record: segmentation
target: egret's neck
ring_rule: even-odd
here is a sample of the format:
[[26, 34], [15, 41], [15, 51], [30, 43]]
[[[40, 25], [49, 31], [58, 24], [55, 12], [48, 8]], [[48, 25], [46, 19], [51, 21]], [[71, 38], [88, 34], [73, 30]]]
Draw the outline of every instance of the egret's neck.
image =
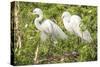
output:
[[38, 15], [40, 16], [36, 18], [35, 21], [35, 25], [38, 30], [41, 30], [41, 26], [40, 22], [41, 22], [43, 18], [43, 14], [40, 14], [42, 15]]

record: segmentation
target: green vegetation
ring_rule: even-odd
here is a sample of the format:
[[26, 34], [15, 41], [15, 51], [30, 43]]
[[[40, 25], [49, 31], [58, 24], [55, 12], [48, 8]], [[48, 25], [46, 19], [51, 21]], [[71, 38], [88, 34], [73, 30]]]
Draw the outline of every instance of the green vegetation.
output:
[[[22, 47], [20, 49], [16, 47], [18, 37], [17, 39], [16, 37], [17, 37], [16, 30], [15, 32], [13, 36], [14, 36], [14, 44], [11, 45], [15, 47], [13, 48], [12, 49], [12, 55], [14, 51], [14, 65], [21, 65], [32, 64], [36, 64], [34, 61], [35, 53], [38, 44], [39, 46], [38, 62], [39, 61], [37, 64], [43, 64], [54, 63], [77, 62], [89, 61], [93, 61], [97, 60], [97, 8], [94, 6], [76, 6], [78, 5], [57, 4], [39, 3], [19, 2], [19, 11], [18, 15], [19, 21], [18, 27], [19, 25], [19, 30], [21, 39], [21, 43]], [[44, 13], [44, 17], [45, 19], [47, 18], [52, 19], [52, 18], [56, 19], [57, 23], [56, 24], [61, 27], [61, 28], [69, 37], [69, 39], [64, 41], [59, 40], [57, 44], [55, 46], [50, 39], [50, 38], [45, 42], [41, 42], [40, 37], [40, 31], [37, 30], [34, 24], [34, 21], [35, 17], [32, 13], [32, 10], [36, 8], [40, 8], [42, 9]], [[86, 30], [87, 28], [91, 34], [93, 41], [90, 43], [86, 43], [84, 42], [78, 37], [73, 34], [70, 34], [65, 28], [62, 21], [61, 16], [63, 12], [64, 11], [69, 11], [72, 15], [75, 14], [79, 15], [82, 19], [82, 23], [86, 26]], [[70, 54], [73, 52], [73, 51], [79, 53], [75, 56]], [[82, 30], [84, 30], [83, 28]], [[12, 31], [13, 33], [13, 30]], [[71, 55], [68, 55], [69, 54]]]

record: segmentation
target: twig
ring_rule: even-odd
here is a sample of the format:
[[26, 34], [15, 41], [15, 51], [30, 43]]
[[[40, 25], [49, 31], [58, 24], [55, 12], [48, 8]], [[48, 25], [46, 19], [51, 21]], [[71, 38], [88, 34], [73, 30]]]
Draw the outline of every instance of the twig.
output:
[[38, 45], [35, 52], [34, 63], [38, 63], [37, 57], [38, 59], [38, 57], [39, 45]]

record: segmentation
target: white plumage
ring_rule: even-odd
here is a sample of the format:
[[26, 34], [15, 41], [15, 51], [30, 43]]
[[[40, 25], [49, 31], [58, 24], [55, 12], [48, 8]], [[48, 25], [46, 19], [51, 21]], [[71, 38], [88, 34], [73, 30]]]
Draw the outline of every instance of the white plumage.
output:
[[[49, 35], [50, 35], [52, 39], [55, 40], [59, 38], [59, 39], [62, 39], [62, 40], [67, 39], [67, 35], [61, 30], [61, 28], [56, 24], [54, 22], [48, 19], [43, 20], [43, 13], [42, 10], [40, 8], [36, 8], [33, 10], [33, 12], [35, 15], [38, 15], [38, 17], [37, 16], [34, 22], [37, 29], [41, 31], [41, 39], [42, 41], [45, 41]], [[42, 21], [43, 20], [43, 21]]]
[[80, 16], [76, 15], [72, 15], [72, 17], [70, 13], [66, 11], [67, 12], [63, 12], [62, 17], [64, 25], [68, 32], [69, 31], [71, 33], [73, 33], [78, 36], [82, 39], [88, 42], [91, 42], [92, 40], [90, 33], [87, 29], [83, 31], [81, 31], [80, 24], [82, 23], [81, 20]]

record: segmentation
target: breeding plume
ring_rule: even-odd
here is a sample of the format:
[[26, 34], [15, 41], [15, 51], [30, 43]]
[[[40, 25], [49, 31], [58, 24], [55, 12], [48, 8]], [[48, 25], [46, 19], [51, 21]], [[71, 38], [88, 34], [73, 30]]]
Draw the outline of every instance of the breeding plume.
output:
[[48, 38], [49, 35], [53, 40], [57, 40], [58, 38], [63, 40], [66, 39], [67, 39], [67, 35], [62, 31], [60, 27], [51, 20], [47, 19], [43, 20], [43, 13], [41, 9], [39, 8], [35, 8], [33, 11], [34, 14], [37, 15], [37, 16], [34, 21], [36, 27], [40, 32], [41, 30], [41, 40], [44, 41]]
[[81, 31], [80, 24], [82, 23], [81, 20], [80, 16], [76, 15], [72, 15], [72, 17], [70, 13], [66, 11], [67, 12], [63, 12], [62, 17], [64, 25], [67, 31], [70, 31], [68, 32], [73, 33], [78, 36], [82, 39], [88, 42], [91, 42], [92, 39], [88, 30], [86, 29], [83, 31]]

